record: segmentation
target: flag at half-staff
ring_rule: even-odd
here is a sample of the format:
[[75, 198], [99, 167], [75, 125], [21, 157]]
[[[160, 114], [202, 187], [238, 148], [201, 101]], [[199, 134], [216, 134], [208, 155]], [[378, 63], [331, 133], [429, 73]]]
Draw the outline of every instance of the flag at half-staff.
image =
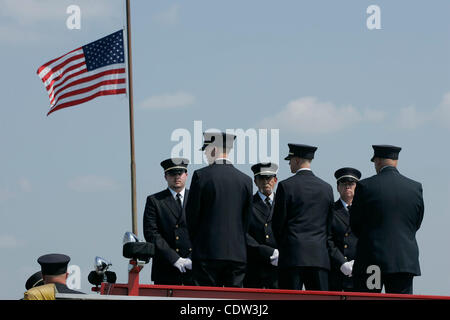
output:
[[71, 51], [60, 57], [50, 61], [38, 68], [37, 73], [43, 82], [49, 96], [50, 102], [50, 109], [47, 115], [57, 110], [77, 105], [91, 100], [97, 97], [107, 95], [126, 94], [126, 73], [124, 47], [123, 29], [98, 40]]

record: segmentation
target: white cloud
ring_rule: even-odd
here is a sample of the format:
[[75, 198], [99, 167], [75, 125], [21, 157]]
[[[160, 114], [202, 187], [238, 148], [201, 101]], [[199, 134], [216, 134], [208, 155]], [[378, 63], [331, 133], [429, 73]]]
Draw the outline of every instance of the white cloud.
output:
[[180, 5], [176, 4], [174, 4], [171, 6], [165, 11], [153, 15], [153, 20], [158, 23], [165, 25], [174, 25], [178, 23], [179, 19], [179, 15]]
[[163, 109], [185, 107], [191, 105], [195, 102], [195, 97], [188, 93], [182, 92], [178, 92], [174, 94], [166, 94], [155, 96], [150, 97], [143, 101], [139, 106], [143, 109], [155, 109], [159, 108]]
[[432, 115], [417, 111], [414, 106], [410, 106], [400, 109], [400, 114], [397, 122], [400, 128], [407, 129], [415, 129], [423, 125], [432, 120]]
[[447, 92], [444, 96], [440, 104], [434, 111], [433, 116], [438, 123], [448, 128], [450, 128], [450, 92]]
[[23, 245], [23, 242], [19, 240], [15, 237], [10, 235], [0, 235], [0, 249], [7, 249], [16, 248]]
[[419, 111], [413, 106], [409, 106], [401, 109], [397, 119], [397, 123], [401, 129], [416, 129], [419, 127], [427, 125], [430, 126], [440, 126], [450, 128], [450, 92], [447, 93], [445, 93], [439, 105], [427, 112]]
[[103, 177], [91, 175], [85, 176], [77, 177], [69, 181], [67, 185], [72, 190], [78, 192], [94, 192], [113, 191], [119, 188], [119, 184], [112, 179], [107, 177]]
[[261, 121], [260, 127], [277, 128], [283, 127], [294, 132], [305, 133], [316, 133], [321, 134], [326, 133], [335, 132], [350, 126], [365, 122], [377, 122], [383, 120], [384, 113], [376, 110], [368, 109], [361, 111], [350, 105], [346, 106], [338, 107], [332, 103], [328, 102], [319, 102], [316, 97], [303, 97], [288, 103], [286, 107], [276, 115], [266, 118]]

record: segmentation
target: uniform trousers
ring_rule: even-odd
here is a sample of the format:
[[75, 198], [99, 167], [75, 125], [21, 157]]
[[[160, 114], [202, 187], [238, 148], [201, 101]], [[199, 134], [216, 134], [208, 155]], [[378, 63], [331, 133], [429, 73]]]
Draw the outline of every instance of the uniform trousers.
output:
[[246, 263], [224, 260], [193, 260], [193, 276], [195, 284], [199, 286], [232, 287], [242, 287], [246, 271]]
[[[414, 275], [409, 273], [393, 273], [385, 274], [381, 273], [380, 282], [380, 289], [369, 289], [367, 281], [371, 285], [377, 282], [373, 278], [374, 275], [354, 275], [355, 291], [362, 292], [367, 292], [380, 293], [384, 285], [385, 293], [408, 294], [413, 294], [413, 279]], [[370, 280], [369, 277], [373, 277]]]
[[316, 267], [289, 267], [287, 268], [279, 268], [279, 285], [280, 289], [302, 290], [304, 284], [306, 290], [311, 290], [328, 291], [328, 270], [322, 268]]

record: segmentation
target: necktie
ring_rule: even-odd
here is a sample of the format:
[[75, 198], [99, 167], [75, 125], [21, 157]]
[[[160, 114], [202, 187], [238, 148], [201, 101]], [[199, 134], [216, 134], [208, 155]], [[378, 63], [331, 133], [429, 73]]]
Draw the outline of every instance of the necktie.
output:
[[177, 193], [176, 196], [177, 199], [176, 200], [178, 204], [180, 210], [182, 210], [181, 194], [179, 193]]
[[267, 196], [265, 200], [265, 202], [269, 209], [273, 208], [272, 207], [271, 203], [270, 202], [270, 197]]

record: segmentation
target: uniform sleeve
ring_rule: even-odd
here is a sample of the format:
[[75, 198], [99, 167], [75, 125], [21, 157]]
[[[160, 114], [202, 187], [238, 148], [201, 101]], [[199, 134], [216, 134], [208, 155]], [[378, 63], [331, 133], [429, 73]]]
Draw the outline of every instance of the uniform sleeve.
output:
[[262, 244], [258, 243], [250, 233], [247, 233], [247, 243], [248, 251], [251, 252], [252, 256], [256, 257], [261, 261], [265, 263], [270, 263], [270, 257], [272, 256], [275, 249], [269, 246]]
[[174, 264], [180, 257], [169, 245], [160, 233], [158, 226], [158, 222], [157, 207], [154, 201], [151, 197], [148, 197], [147, 200], [144, 213], [144, 236], [147, 242], [154, 243], [157, 255], [168, 261], [170, 264]]
[[359, 238], [362, 231], [363, 224], [364, 204], [364, 189], [362, 185], [358, 182], [355, 189], [355, 193], [349, 213], [350, 213], [350, 226], [355, 236]]
[[328, 250], [330, 257], [335, 264], [340, 266], [344, 263], [346, 262], [346, 261], [343, 254], [336, 245], [335, 243], [336, 235], [332, 226], [332, 220], [328, 226], [328, 236], [327, 238]]
[[197, 171], [195, 171], [192, 178], [190, 187], [189, 192], [189, 197], [188, 197], [185, 210], [186, 214], [186, 221], [191, 241], [194, 242], [196, 234], [196, 227], [198, 223], [200, 215], [201, 205], [201, 199], [200, 182], [199, 177]]
[[250, 222], [253, 212], [252, 189], [252, 184], [251, 179], [248, 179], [246, 191], [247, 193], [246, 197], [246, 201], [243, 219], [243, 224], [245, 232], [247, 233], [249, 229]]
[[287, 212], [285, 194], [283, 183], [279, 183], [278, 186], [277, 191], [275, 195], [275, 202], [273, 215], [272, 220], [272, 227], [276, 241], [279, 245], [281, 243], [282, 229], [286, 219]]
[[422, 186], [421, 183], [419, 187], [420, 189], [420, 196], [418, 212], [417, 225], [417, 230], [419, 229], [423, 220], [424, 213], [424, 209], [423, 192]]

